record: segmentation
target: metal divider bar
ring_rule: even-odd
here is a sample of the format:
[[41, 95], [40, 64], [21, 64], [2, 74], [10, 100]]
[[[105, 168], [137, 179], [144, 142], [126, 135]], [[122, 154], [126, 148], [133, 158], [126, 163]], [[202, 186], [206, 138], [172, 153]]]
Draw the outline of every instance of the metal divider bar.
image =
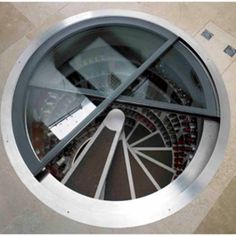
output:
[[129, 78], [114, 91], [114, 93], [109, 96], [92, 112], [73, 130], [65, 137], [53, 148], [47, 153], [39, 164], [35, 167], [33, 171], [32, 171], [34, 175], [37, 175], [45, 166], [46, 165], [55, 158], [57, 154], [61, 152], [70, 141], [75, 137], [100, 114], [116, 99], [136, 80], [138, 76], [139, 76], [153, 63], [164, 53], [178, 40], [178, 36], [174, 36], [167, 41], [155, 52], [139, 67], [133, 72]]

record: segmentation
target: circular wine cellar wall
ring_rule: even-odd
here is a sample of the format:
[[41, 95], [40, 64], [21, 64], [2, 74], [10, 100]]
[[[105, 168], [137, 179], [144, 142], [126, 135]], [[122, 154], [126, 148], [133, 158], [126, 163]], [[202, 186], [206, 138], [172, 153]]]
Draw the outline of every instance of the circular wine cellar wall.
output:
[[128, 227], [142, 225], [159, 220], [172, 214], [186, 205], [209, 183], [224, 156], [229, 130], [229, 110], [227, 95], [222, 81], [216, 69], [210, 60], [191, 38], [162, 19], [142, 13], [128, 11], [110, 10], [84, 13], [65, 20], [44, 34], [30, 45], [17, 61], [9, 77], [3, 97], [1, 114], [3, 138], [10, 161], [19, 177], [33, 194], [54, 210], [72, 219], [88, 224], [106, 227]]

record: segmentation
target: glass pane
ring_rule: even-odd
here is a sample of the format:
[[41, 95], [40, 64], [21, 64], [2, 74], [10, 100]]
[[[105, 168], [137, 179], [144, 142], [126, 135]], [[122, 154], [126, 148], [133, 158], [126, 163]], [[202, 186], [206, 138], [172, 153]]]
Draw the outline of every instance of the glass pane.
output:
[[183, 44], [178, 42], [154, 64], [137, 79], [125, 92], [124, 95], [146, 99], [178, 104], [188, 106], [206, 108], [206, 100], [202, 82], [209, 83], [210, 79], [198, 60]]
[[29, 136], [33, 147], [40, 160], [57, 143], [65, 137], [91, 113], [100, 103], [105, 97], [113, 93], [113, 91], [126, 81], [135, 70], [141, 64], [167, 40], [159, 36], [150, 31], [134, 27], [113, 26], [111, 27], [100, 27], [78, 33], [68, 38], [54, 48], [41, 60], [33, 74], [29, 84], [28, 97], [26, 112], [27, 125]]
[[45, 155], [47, 151], [62, 139], [79, 123], [89, 114], [97, 107], [90, 99], [83, 95], [66, 93], [56, 91], [44, 90], [36, 88], [32, 88], [30, 93], [28, 105], [27, 110], [27, 124], [29, 128], [29, 135], [32, 141], [33, 146], [40, 159]]

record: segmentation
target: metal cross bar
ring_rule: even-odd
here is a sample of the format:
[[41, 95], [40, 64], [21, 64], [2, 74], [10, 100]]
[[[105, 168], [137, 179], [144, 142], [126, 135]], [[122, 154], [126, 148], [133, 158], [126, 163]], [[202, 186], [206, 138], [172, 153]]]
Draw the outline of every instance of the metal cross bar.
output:
[[86, 127], [112, 103], [115, 100], [133, 83], [136, 79], [164, 53], [178, 40], [178, 36], [174, 36], [167, 41], [156, 51], [139, 67], [135, 70], [127, 80], [123, 83], [110, 95], [92, 112], [76, 127], [54, 147], [45, 155], [40, 164], [33, 169], [33, 174], [36, 175], [50, 162], [63, 150], [70, 141], [74, 138]]

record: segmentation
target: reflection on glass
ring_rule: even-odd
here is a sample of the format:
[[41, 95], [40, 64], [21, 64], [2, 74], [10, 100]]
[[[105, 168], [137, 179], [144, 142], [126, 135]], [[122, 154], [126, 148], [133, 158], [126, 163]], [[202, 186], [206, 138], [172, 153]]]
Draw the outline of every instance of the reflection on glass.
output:
[[[28, 132], [33, 147], [40, 160], [53, 147], [66, 136], [88, 116], [99, 104], [102, 100], [93, 100], [97, 93], [105, 97], [111, 94], [117, 88], [129, 78], [129, 77], [136, 69], [142, 63], [165, 42], [165, 39], [147, 30], [134, 27], [112, 26], [114, 27], [102, 27], [89, 30], [78, 33], [66, 39], [51, 50], [40, 62], [34, 72], [30, 81], [28, 95], [28, 102], [26, 110], [26, 116]], [[142, 92], [147, 88], [141, 87]]]
[[134, 82], [124, 93], [125, 95], [164, 102], [180, 104], [181, 105], [205, 108], [206, 104], [205, 96], [203, 90], [200, 80], [201, 75], [201, 80], [210, 81], [200, 64], [192, 53], [185, 46], [180, 43], [177, 43], [169, 50], [153, 65], [146, 71], [142, 75], [139, 79]]
[[[173, 95], [174, 100], [178, 103], [184, 105], [205, 108], [206, 106], [205, 96], [203, 90], [200, 80], [200, 76], [204, 76], [206, 78], [201, 78], [203, 80], [209, 81], [209, 79], [203, 68], [197, 60], [195, 56], [181, 43], [178, 43], [170, 50], [159, 60], [155, 66], [155, 70], [158, 75], [165, 80], [172, 87], [175, 92]], [[176, 100], [176, 94], [179, 97]]]
[[83, 95], [70, 94], [56, 91], [44, 90], [36, 88], [33, 88], [30, 95], [27, 110], [27, 119], [28, 127], [31, 127], [29, 134], [32, 141], [32, 144], [36, 152], [40, 158], [55, 145], [58, 141], [62, 139], [76, 126], [89, 114], [93, 111], [96, 107], [90, 100]]
[[126, 81], [136, 68], [131, 62], [114, 49], [101, 38], [98, 38], [93, 42], [81, 52], [69, 61], [69, 65], [76, 71], [95, 89], [104, 93], [107, 95], [111, 94], [121, 83]]

